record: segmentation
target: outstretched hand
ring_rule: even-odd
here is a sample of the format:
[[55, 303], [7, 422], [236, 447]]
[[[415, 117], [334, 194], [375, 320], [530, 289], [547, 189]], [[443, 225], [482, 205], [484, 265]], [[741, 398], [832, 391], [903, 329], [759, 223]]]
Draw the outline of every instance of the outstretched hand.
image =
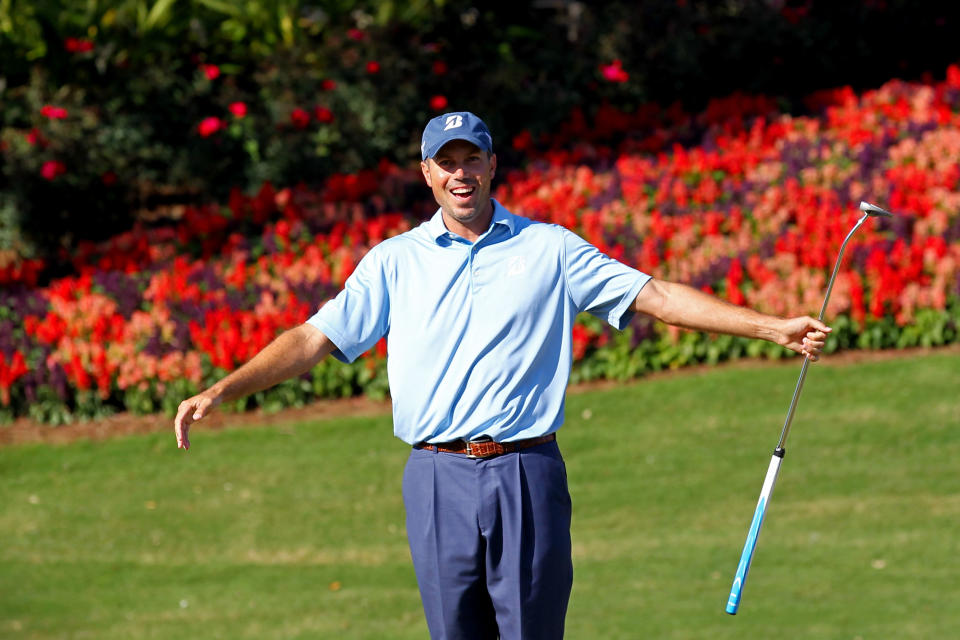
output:
[[826, 335], [833, 330], [818, 319], [804, 316], [784, 320], [784, 324], [781, 330], [781, 336], [777, 343], [805, 356], [815, 363], [821, 354], [825, 343]]
[[190, 425], [210, 413], [223, 400], [220, 396], [206, 391], [183, 401], [179, 406], [174, 425], [178, 448], [189, 449], [190, 445], [188, 435]]

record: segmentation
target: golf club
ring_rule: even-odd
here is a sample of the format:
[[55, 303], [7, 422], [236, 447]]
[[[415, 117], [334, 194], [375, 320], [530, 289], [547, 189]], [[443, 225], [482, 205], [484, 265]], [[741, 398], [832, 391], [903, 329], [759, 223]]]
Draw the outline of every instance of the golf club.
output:
[[[737, 613], [742, 595], [742, 591], [751, 563], [767, 507], [771, 498], [785, 451], [785, 443], [789, 433], [797, 403], [802, 390], [810, 359], [805, 357], [780, 437], [769, 465], [759, 498], [729, 595], [726, 607], [726, 613], [733, 615]], [[858, 208], [864, 214], [849, 232], [841, 246], [818, 318], [822, 321], [841, 262], [846, 245], [859, 227], [870, 217], [893, 217], [891, 213], [875, 205], [862, 201]]]

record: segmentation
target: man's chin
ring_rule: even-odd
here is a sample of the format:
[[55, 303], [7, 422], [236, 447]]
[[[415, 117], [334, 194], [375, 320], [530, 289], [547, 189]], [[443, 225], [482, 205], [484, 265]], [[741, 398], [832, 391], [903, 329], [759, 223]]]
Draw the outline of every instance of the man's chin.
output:
[[457, 203], [453, 203], [446, 208], [446, 213], [461, 223], [471, 222], [481, 217], [483, 213], [483, 208], [476, 203], [463, 204]]
[[472, 221], [479, 217], [479, 210], [475, 207], [461, 207], [449, 207], [447, 210], [449, 215], [460, 222], [467, 222]]

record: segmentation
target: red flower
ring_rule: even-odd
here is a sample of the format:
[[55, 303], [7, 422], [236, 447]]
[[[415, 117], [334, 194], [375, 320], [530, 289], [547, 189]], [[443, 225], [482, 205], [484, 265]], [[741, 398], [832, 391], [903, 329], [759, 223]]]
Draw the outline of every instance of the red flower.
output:
[[101, 179], [102, 183], [106, 186], [113, 186], [118, 181], [118, 176], [112, 171], [108, 171], [102, 174]]
[[533, 136], [528, 130], [524, 130], [513, 138], [512, 143], [513, 148], [519, 151], [525, 151], [531, 148], [533, 144]]
[[0, 352], [0, 401], [5, 406], [10, 405], [10, 388], [16, 380], [28, 372], [24, 357], [20, 351], [15, 351], [9, 364], [7, 363], [4, 355]]
[[809, 10], [809, 6], [797, 7], [788, 7], [786, 6], [781, 9], [781, 15], [789, 22], [795, 25], [808, 15]]
[[209, 64], [200, 65], [200, 69], [205, 76], [206, 76], [208, 80], [214, 80], [220, 76], [221, 72], [217, 65]]
[[40, 111], [41, 115], [51, 120], [62, 119], [66, 118], [68, 116], [68, 112], [65, 108], [48, 105], [44, 105]]
[[47, 161], [42, 165], [41, 174], [44, 178], [51, 181], [61, 175], [66, 174], [66, 167], [62, 162], [56, 161]]
[[41, 343], [51, 345], [56, 344], [64, 335], [67, 329], [66, 322], [52, 311], [48, 311], [45, 317], [41, 320], [36, 316], [27, 316], [24, 320], [24, 329], [27, 335], [36, 337]]
[[591, 331], [585, 327], [579, 324], [574, 324], [572, 331], [572, 348], [574, 360], [580, 360], [586, 353], [592, 337]]
[[30, 130], [30, 132], [26, 134], [26, 141], [32, 146], [39, 146], [42, 148], [48, 147], [48, 142], [42, 135], [38, 129], [34, 128]]
[[379, 62], [375, 61], [369, 61], [366, 65], [366, 70], [368, 74], [376, 74], [380, 72], [380, 66]]
[[247, 115], [248, 109], [246, 103], [239, 101], [237, 101], [230, 104], [228, 108], [231, 113], [237, 118], [243, 118]]
[[727, 276], [726, 282], [727, 286], [727, 298], [733, 304], [742, 306], [746, 301], [745, 297], [739, 287], [743, 279], [743, 270], [740, 261], [735, 259], [731, 263]]
[[331, 91], [335, 89], [337, 85], [335, 81], [328, 78], [329, 79], [324, 79], [321, 83], [320, 87], [322, 91]]
[[610, 82], [619, 83], [627, 82], [629, 79], [629, 74], [623, 70], [621, 60], [615, 59], [608, 65], [600, 65], [600, 72], [604, 79]]
[[65, 50], [71, 53], [85, 53], [93, 50], [94, 46], [93, 42], [87, 39], [79, 38], [69, 37], [64, 40], [64, 46]]
[[440, 111], [445, 109], [448, 105], [448, 101], [446, 97], [442, 95], [434, 95], [430, 100], [430, 108], [436, 111]]
[[209, 137], [224, 128], [225, 124], [220, 118], [211, 116], [203, 119], [199, 124], [197, 128], [199, 133], [202, 137]]
[[432, 68], [433, 73], [438, 76], [446, 74], [448, 70], [448, 66], [443, 60], [438, 60], [433, 63]]
[[347, 31], [347, 37], [355, 41], [360, 41], [364, 40], [366, 36], [366, 32], [356, 28], [352, 28]]
[[310, 117], [307, 111], [298, 107], [291, 112], [291, 121], [294, 126], [299, 129], [304, 129], [310, 124]]
[[946, 74], [946, 81], [948, 86], [952, 88], [960, 88], [960, 66], [955, 64], [948, 66]]
[[328, 108], [321, 106], [317, 106], [314, 111], [314, 115], [316, 120], [322, 123], [329, 123], [334, 121], [334, 115], [332, 111]]
[[70, 362], [64, 364], [64, 369], [68, 376], [74, 379], [75, 384], [79, 390], [84, 391], [89, 390], [91, 386], [91, 380], [89, 375], [84, 367], [83, 363], [77, 355], [74, 355]]

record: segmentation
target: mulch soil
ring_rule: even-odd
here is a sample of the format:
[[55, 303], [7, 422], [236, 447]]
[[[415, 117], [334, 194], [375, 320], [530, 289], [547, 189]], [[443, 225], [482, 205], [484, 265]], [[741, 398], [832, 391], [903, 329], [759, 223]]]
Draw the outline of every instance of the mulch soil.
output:
[[[169, 431], [172, 448], [176, 446], [172, 418], [162, 414], [141, 416], [128, 413], [121, 413], [99, 420], [52, 426], [20, 417], [9, 425], [0, 425], [0, 446], [37, 442], [63, 444], [82, 439], [99, 440], [120, 436]], [[256, 427], [303, 421], [310, 421], [337, 417], [382, 415], [390, 412], [390, 400], [377, 401], [362, 397], [331, 400], [319, 400], [301, 408], [292, 408], [269, 414], [257, 409], [244, 413], [231, 413], [216, 411], [204, 419], [196, 428], [216, 430], [226, 427]], [[824, 357], [822, 366], [837, 366], [937, 353], [952, 353], [960, 355], [960, 344], [934, 349], [915, 349], [872, 351], [849, 351]], [[656, 373], [628, 384], [641, 383], [645, 380], [684, 375], [696, 375], [721, 367], [748, 368], [771, 367], [798, 367], [800, 360], [774, 361], [746, 359], [713, 366], [703, 365]], [[570, 387], [570, 393], [614, 387], [625, 383], [613, 381], [599, 381]]]

